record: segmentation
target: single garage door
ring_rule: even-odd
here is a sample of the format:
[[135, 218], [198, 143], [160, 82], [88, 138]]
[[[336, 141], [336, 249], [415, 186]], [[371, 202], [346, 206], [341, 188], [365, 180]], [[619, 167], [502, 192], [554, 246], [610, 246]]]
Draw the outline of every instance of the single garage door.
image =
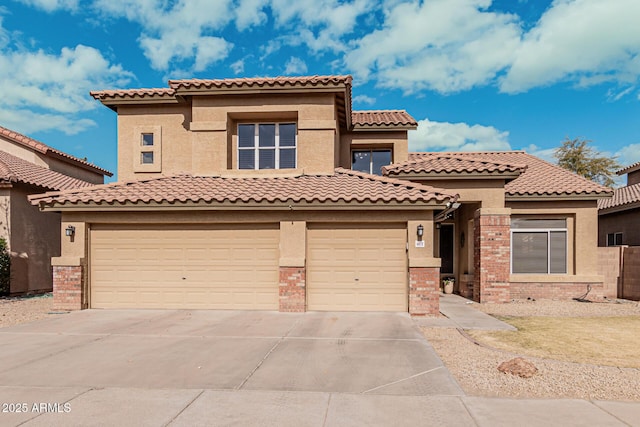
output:
[[255, 226], [213, 227], [162, 226], [147, 227], [125, 226], [94, 226], [91, 232], [90, 303], [93, 308], [161, 308], [184, 309], [247, 309], [278, 310], [278, 245], [279, 231], [277, 226]]
[[356, 227], [352, 225], [318, 224], [310, 224], [307, 235], [307, 302], [309, 310], [364, 311], [408, 311], [407, 281], [406, 224], [391, 225], [387, 224], [367, 227]]

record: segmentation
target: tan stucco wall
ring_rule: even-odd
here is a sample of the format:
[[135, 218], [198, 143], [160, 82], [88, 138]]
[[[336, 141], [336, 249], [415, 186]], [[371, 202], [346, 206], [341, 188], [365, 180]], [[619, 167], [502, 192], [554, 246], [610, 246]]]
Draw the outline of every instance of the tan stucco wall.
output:
[[[209, 96], [205, 95], [190, 97], [180, 104], [118, 106], [118, 180], [122, 181], [183, 173], [191, 173], [197, 175], [224, 175], [237, 169], [237, 127], [239, 123], [268, 122], [296, 122], [298, 134], [297, 147], [297, 168], [293, 172], [299, 174], [332, 174], [336, 166], [351, 168], [351, 147], [387, 147], [393, 149], [393, 162], [402, 162], [408, 159], [407, 131], [365, 131], [347, 132], [339, 128], [338, 111], [333, 93], [321, 93], [305, 94], [268, 94]], [[140, 134], [153, 126], [160, 126], [162, 146], [161, 167], [151, 172], [135, 166], [139, 156]], [[291, 170], [275, 171], [249, 171], [254, 175], [289, 174]]]
[[408, 142], [407, 131], [390, 131], [386, 132], [372, 131], [353, 131], [343, 133], [340, 137], [340, 149], [339, 166], [347, 169], [351, 169], [351, 151], [355, 149], [364, 148], [391, 148], [393, 154], [392, 163], [399, 163], [408, 160]]
[[48, 167], [43, 155], [35, 152], [35, 151], [19, 145], [4, 138], [0, 136], [0, 150], [4, 151], [15, 156], [43, 167]]
[[10, 249], [12, 255], [11, 278], [11, 293], [48, 290], [52, 290], [51, 258], [60, 255], [60, 214], [53, 212], [40, 212], [37, 207], [31, 205], [27, 199], [27, 195], [35, 193], [36, 189], [15, 185], [11, 190], [10, 216], [11, 214]]
[[[525, 280], [535, 282], [540, 282], [592, 279], [598, 277], [597, 241], [598, 237], [598, 224], [597, 205], [596, 201], [580, 201], [512, 202], [507, 201], [506, 206], [512, 209], [512, 217], [519, 215], [532, 215], [538, 218], [542, 216], [554, 217], [567, 217], [569, 254], [567, 275], [512, 275], [512, 281], [519, 280]], [[579, 276], [577, 279], [568, 276]]]
[[496, 179], [475, 179], [471, 178], [467, 180], [428, 179], [418, 178], [412, 178], [411, 181], [417, 182], [422, 184], [445, 189], [450, 193], [459, 194], [459, 202], [480, 202], [483, 208], [500, 208], [505, 206], [504, 180]]

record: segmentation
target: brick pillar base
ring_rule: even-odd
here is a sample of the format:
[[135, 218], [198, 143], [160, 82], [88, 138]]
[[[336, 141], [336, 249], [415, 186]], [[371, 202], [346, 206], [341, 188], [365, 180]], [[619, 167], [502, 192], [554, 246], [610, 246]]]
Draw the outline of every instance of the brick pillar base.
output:
[[279, 312], [306, 312], [306, 272], [305, 267], [280, 267], [279, 272]]
[[483, 303], [505, 303], [510, 301], [510, 214], [482, 214], [482, 209], [475, 212], [474, 223], [474, 253], [475, 273], [474, 277], [473, 296], [475, 301]]
[[413, 315], [422, 315], [437, 316], [439, 313], [439, 300], [440, 294], [439, 289], [440, 271], [440, 267], [410, 267], [409, 272], [409, 313]]
[[54, 306], [55, 310], [69, 311], [82, 309], [83, 275], [82, 266], [53, 266], [53, 284]]

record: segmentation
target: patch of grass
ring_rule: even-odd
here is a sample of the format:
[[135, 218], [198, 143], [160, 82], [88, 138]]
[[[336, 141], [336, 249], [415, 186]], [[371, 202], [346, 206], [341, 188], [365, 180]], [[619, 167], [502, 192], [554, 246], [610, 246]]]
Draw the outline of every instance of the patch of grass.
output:
[[506, 331], [493, 332], [483, 331], [466, 331], [478, 341], [487, 345], [519, 354], [572, 362], [621, 367], [640, 368], [640, 360], [638, 353], [640, 346], [640, 316], [608, 317], [579, 317], [573, 318], [561, 317], [513, 317], [503, 316], [502, 320], [516, 327], [518, 331], [514, 332]]

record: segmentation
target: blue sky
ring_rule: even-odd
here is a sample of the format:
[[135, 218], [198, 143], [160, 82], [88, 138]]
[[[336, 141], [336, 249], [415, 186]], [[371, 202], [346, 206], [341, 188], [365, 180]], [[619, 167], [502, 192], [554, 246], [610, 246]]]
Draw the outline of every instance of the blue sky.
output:
[[410, 134], [410, 150], [418, 151], [523, 149], [547, 159], [566, 137], [590, 139], [598, 150], [618, 157], [623, 166], [640, 160], [640, 0], [378, 0], [91, 0], [4, 0], [0, 8], [0, 124], [116, 172], [116, 114], [88, 96], [90, 90], [144, 87], [165, 87], [169, 78], [214, 78], [325, 74], [353, 74], [354, 109], [405, 109], [420, 122], [418, 130]]

